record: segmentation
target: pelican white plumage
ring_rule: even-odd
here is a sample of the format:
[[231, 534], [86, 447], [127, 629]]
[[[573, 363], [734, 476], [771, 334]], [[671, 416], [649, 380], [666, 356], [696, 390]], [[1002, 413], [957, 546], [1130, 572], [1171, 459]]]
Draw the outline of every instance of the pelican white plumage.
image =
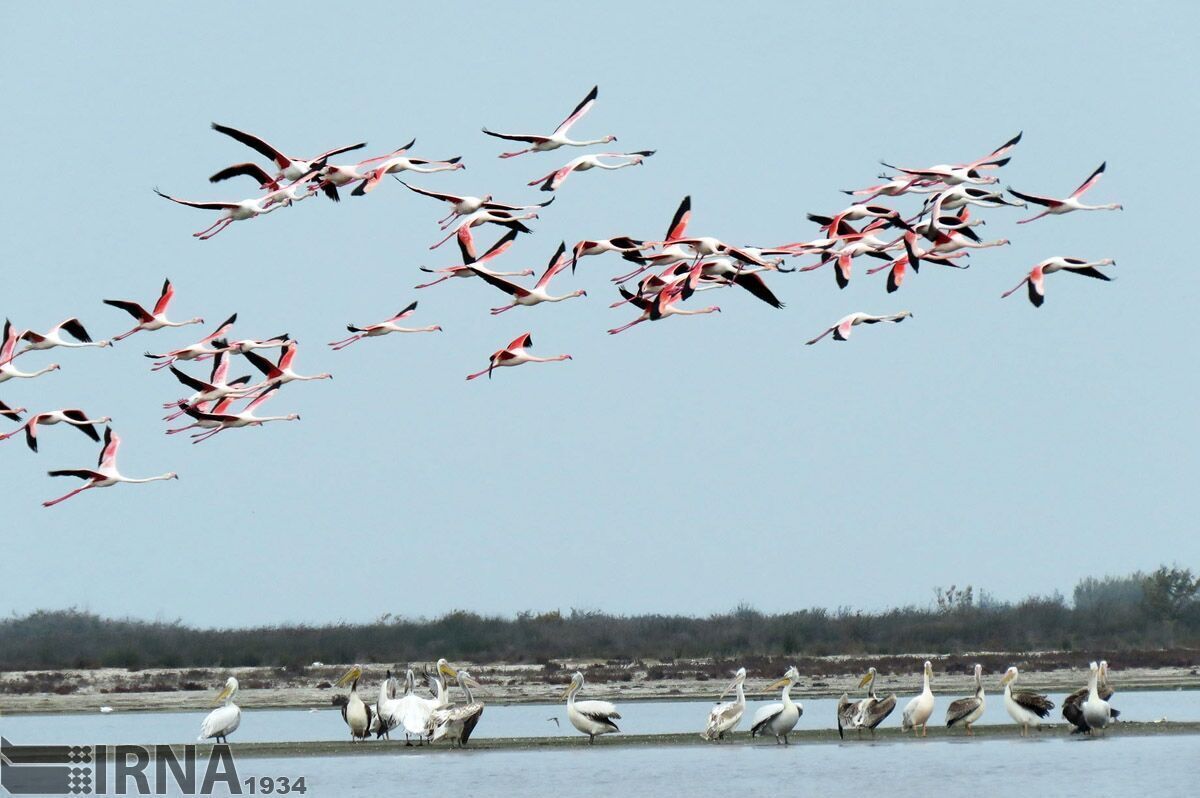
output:
[[373, 730], [377, 732], [377, 737], [386, 737], [390, 740], [390, 731], [400, 725], [400, 714], [405, 698], [411, 695], [414, 687], [413, 673], [410, 668], [407, 673], [402, 693], [398, 681], [389, 669], [381, 685], [375, 708], [375, 722]]
[[816, 337], [806, 342], [807, 345], [813, 345], [831, 333], [835, 341], [844, 341], [848, 340], [853, 327], [862, 324], [874, 324], [882, 322], [898, 323], [914, 315], [909, 311], [905, 310], [898, 313], [885, 315], [873, 315], [861, 312], [852, 313], [842, 318], [835, 324]]
[[1025, 690], [1015, 691], [1011, 688], [1017, 680], [1019, 674], [1016, 666], [1010, 666], [1000, 681], [1004, 689], [1004, 702], [1006, 710], [1012, 719], [1021, 726], [1021, 737], [1027, 736], [1030, 726], [1039, 726], [1048, 715], [1055, 705], [1047, 695]]
[[799, 673], [795, 666], [791, 666], [780, 679], [768, 686], [768, 690], [782, 687], [782, 702], [766, 704], [758, 709], [752, 719], [751, 732], [752, 738], [760, 735], [771, 734], [775, 736], [777, 743], [789, 744], [788, 736], [797, 724], [803, 712], [802, 705], [793, 701], [790, 694], [792, 688], [799, 680]]
[[615, 721], [622, 718], [614, 704], [607, 701], [595, 700], [576, 701], [576, 695], [584, 686], [584, 675], [580, 672], [576, 672], [563, 696], [566, 700], [566, 704], [568, 719], [577, 730], [589, 736], [589, 744], [593, 744], [596, 736], [620, 731]]
[[431, 714], [430, 721], [433, 727], [432, 739], [433, 743], [444, 737], [449, 739], [452, 747], [465, 747], [484, 710], [484, 704], [474, 699], [471, 689], [481, 687], [480, 683], [473, 679], [465, 669], [458, 670], [457, 682], [464, 695], [465, 703], [437, 709]]
[[87, 484], [55, 499], [43, 502], [43, 507], [51, 507], [89, 489], [110, 487], [120, 483], [138, 484], [164, 480], [178, 479], [178, 475], [173, 471], [157, 476], [145, 478], [128, 478], [118, 472], [116, 461], [120, 438], [113, 432], [111, 427], [106, 427], [103, 447], [100, 454], [97, 467], [93, 469], [69, 469], [48, 471], [48, 475], [53, 477], [70, 476], [86, 480]]
[[213, 739], [218, 743], [228, 743], [228, 735], [234, 732], [240, 725], [241, 711], [234, 700], [239, 688], [238, 680], [232, 676], [227, 679], [225, 686], [215, 698], [213, 704], [223, 704], [209, 713], [202, 723], [199, 741]]
[[702, 738], [712, 741], [724, 739], [726, 734], [732, 732], [736, 727], [744, 714], [746, 706], [744, 691], [744, 684], [747, 673], [743, 667], [738, 669], [733, 679], [720, 694], [719, 698], [722, 698], [732, 690], [736, 693], [733, 701], [718, 704], [710, 710], [706, 727], [701, 734]]
[[361, 741], [367, 739], [370, 733], [372, 710], [362, 699], [357, 692], [358, 683], [362, 676], [362, 669], [360, 665], [354, 665], [335, 683], [340, 687], [350, 684], [350, 690], [346, 704], [342, 706], [342, 716], [348, 727], [352, 741]]
[[974, 733], [972, 726], [984, 713], [986, 706], [986, 699], [982, 679], [982, 666], [977, 663], [974, 667], [974, 672], [976, 687], [974, 695], [952, 701], [946, 711], [946, 726], [950, 728], [960, 724], [965, 726], [967, 735], [972, 737]]
[[1112, 718], [1111, 709], [1107, 701], [1100, 697], [1098, 690], [1098, 683], [1100, 668], [1094, 660], [1089, 666], [1088, 698], [1081, 705], [1082, 715], [1091, 735], [1095, 735], [1097, 731], [1103, 731], [1109, 724]]
[[925, 661], [923, 668], [923, 688], [921, 693], [910, 700], [903, 710], [901, 727], [903, 731], [913, 730], [915, 736], [917, 726], [921, 727], [921, 736], [927, 736], [927, 723], [933, 712], [935, 701], [931, 688], [932, 666], [931, 661]]
[[[1086, 685], [1063, 698], [1062, 715], [1073, 727], [1072, 734], [1089, 732], [1089, 728], [1083, 716], [1082, 705], [1090, 693]], [[1106, 660], [1101, 660], [1099, 664], [1097, 691], [1100, 698], [1109, 701], [1115, 693], [1108, 681], [1108, 669]], [[1121, 713], [1110, 705], [1110, 718], [1115, 721]]]
[[442, 657], [437, 662], [434, 673], [429, 677], [435, 692], [434, 698], [424, 698], [414, 695], [405, 698], [400, 710], [400, 720], [406, 731], [406, 736], [411, 735], [425, 740], [434, 732], [430, 720], [433, 712], [449, 705], [446, 678], [457, 678], [457, 671]]

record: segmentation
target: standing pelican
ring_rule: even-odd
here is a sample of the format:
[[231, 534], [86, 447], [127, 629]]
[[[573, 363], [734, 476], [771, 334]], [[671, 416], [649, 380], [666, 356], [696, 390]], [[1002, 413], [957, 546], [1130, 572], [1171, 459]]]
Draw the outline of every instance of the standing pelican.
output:
[[199, 740], [215, 739], [216, 743], [228, 743], [227, 736], [238, 728], [240, 724], [241, 709], [233, 702], [239, 687], [237, 679], [229, 676], [224, 687], [211, 703], [216, 704], [224, 703], [208, 714], [202, 724]]
[[1082, 714], [1091, 734], [1095, 735], [1096, 731], [1105, 729], [1108, 725], [1112, 718], [1111, 710], [1106, 700], [1100, 697], [1098, 690], [1098, 680], [1100, 669], [1094, 660], [1089, 666], [1090, 672], [1088, 686], [1088, 696], [1081, 706]]
[[434, 692], [434, 698], [423, 698], [413, 695], [410, 700], [406, 697], [406, 705], [401, 708], [400, 719], [405, 728], [406, 736], [414, 735], [423, 740], [429, 737], [433, 732], [431, 717], [434, 711], [448, 706], [448, 693], [446, 679], [457, 677], [458, 672], [443, 657], [437, 661], [434, 673], [428, 677]]
[[746, 705], [744, 690], [744, 684], [747, 673], [743, 667], [738, 669], [733, 679], [720, 694], [719, 699], [723, 697], [731, 691], [735, 691], [735, 700], [717, 704], [710, 712], [706, 728], [700, 735], [707, 740], [721, 740], [738, 725], [744, 713]]
[[584, 678], [582, 672], [575, 672], [565, 694], [568, 719], [577, 730], [589, 736], [589, 744], [593, 744], [596, 736], [620, 731], [614, 720], [622, 719], [614, 704], [607, 701], [592, 700], [576, 701], [575, 697], [584, 685]]
[[434, 728], [432, 738], [435, 742], [443, 737], [449, 737], [452, 747], [465, 747], [484, 709], [483, 703], [475, 701], [471, 692], [471, 687], [478, 688], [482, 686], [465, 670], [459, 670], [457, 681], [464, 694], [465, 704], [435, 710], [431, 716], [431, 722]]
[[896, 696], [894, 692], [886, 698], [880, 699], [875, 694], [874, 685], [877, 674], [876, 668], [871, 667], [860, 683], [860, 687], [866, 686], [868, 690], [868, 697], [859, 703], [858, 710], [853, 720], [855, 728], [868, 728], [874, 737], [876, 727], [893, 712], [896, 704]]
[[916, 727], [921, 726], [921, 737], [927, 736], [927, 721], [931, 717], [934, 707], [934, 696], [931, 690], [930, 683], [932, 672], [931, 662], [925, 660], [923, 670], [923, 689], [921, 693], [909, 701], [902, 714], [902, 731], [913, 730], [915, 735]]
[[1054, 707], [1054, 703], [1046, 695], [1024, 690], [1014, 692], [1012, 687], [1019, 675], [1017, 667], [1009, 666], [1000, 683], [1004, 688], [1004, 704], [1008, 713], [1021, 727], [1021, 737], [1027, 736], [1030, 726], [1040, 726], [1041, 721], [1046, 718]]
[[974, 695], [956, 700], [949, 705], [946, 715], [946, 724], [948, 728], [960, 724], [964, 724], [968, 736], [973, 736], [974, 732], [971, 727], [984, 713], [986, 703], [984, 689], [982, 683], [982, 667], [979, 663], [974, 668], [976, 687]]
[[752, 738], [761, 734], [770, 733], [776, 737], [777, 743], [789, 744], [788, 735], [796, 726], [803, 711], [802, 705], [793, 702], [790, 695], [791, 688], [799, 679], [799, 673], [795, 666], [790, 666], [781, 679], [768, 686], [767, 690], [782, 687], [782, 702], [764, 705], [757, 710], [753, 718], [751, 730]]
[[389, 668], [380, 687], [379, 695], [376, 702], [374, 719], [371, 730], [376, 733], [377, 739], [384, 737], [390, 738], [390, 731], [396, 728], [400, 723], [399, 711], [403, 698], [411, 694], [413, 687], [412, 674], [411, 669], [408, 673], [403, 693], [401, 693], [399, 683]]
[[[1082, 709], [1082, 704], [1088, 696], [1088, 688], [1085, 686], [1067, 696], [1063, 701], [1062, 712], [1063, 717], [1075, 727], [1071, 733], [1073, 734], [1089, 732], [1089, 728], [1083, 716]], [[1107, 679], [1107, 662], [1102, 660], [1099, 664], [1098, 689], [1098, 694], [1104, 701], [1109, 701], [1114, 693]], [[1120, 715], [1119, 711], [1110, 707], [1110, 715], [1113, 720], [1117, 719]]]
[[359, 740], [366, 740], [369, 736], [373, 712], [370, 707], [362, 700], [357, 691], [358, 683], [362, 676], [362, 667], [354, 664], [336, 683], [340, 687], [348, 684], [351, 686], [347, 702], [342, 708], [342, 715], [349, 728], [352, 741]]

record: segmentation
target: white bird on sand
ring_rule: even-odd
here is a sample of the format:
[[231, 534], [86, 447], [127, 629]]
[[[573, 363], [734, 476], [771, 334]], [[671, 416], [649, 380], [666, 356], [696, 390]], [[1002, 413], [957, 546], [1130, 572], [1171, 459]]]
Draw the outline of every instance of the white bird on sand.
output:
[[735, 691], [735, 700], [718, 704], [710, 710], [707, 726], [700, 736], [707, 740], [717, 740], [724, 739], [725, 735], [735, 729], [744, 714], [746, 704], [744, 692], [744, 685], [747, 670], [743, 667], [738, 669], [733, 680], [726, 687], [718, 698], [722, 698], [732, 690]]
[[1012, 719], [1021, 726], [1021, 737], [1028, 736], [1029, 726], [1039, 726], [1048, 715], [1055, 705], [1046, 695], [1026, 690], [1014, 691], [1011, 686], [1018, 680], [1018, 667], [1010, 666], [1002, 678], [1001, 684], [1004, 688], [1004, 702], [1006, 710]]
[[790, 693], [793, 686], [799, 679], [799, 673], [795, 666], [790, 666], [781, 679], [768, 686], [768, 690], [782, 687], [782, 702], [767, 704], [757, 710], [752, 720], [751, 733], [752, 737], [768, 733], [775, 736], [777, 743], [789, 744], [788, 734], [794, 729], [803, 713], [803, 706], [792, 701]]
[[961, 724], [965, 726], [967, 735], [972, 737], [974, 733], [972, 726], [984, 713], [986, 706], [986, 699], [982, 681], [982, 667], [979, 663], [974, 668], [976, 687], [974, 695], [956, 700], [950, 703], [947, 709], [946, 718], [946, 724], [948, 728]]
[[239, 688], [238, 680], [232, 676], [227, 679], [225, 686], [215, 698], [212, 704], [224, 704], [209, 713], [202, 723], [199, 740], [215, 739], [216, 743], [228, 743], [227, 737], [240, 726], [241, 709], [233, 702]]
[[620, 731], [614, 720], [620, 720], [621, 716], [614, 705], [607, 701], [594, 700], [576, 701], [575, 697], [584, 685], [584, 678], [582, 672], [576, 672], [563, 696], [567, 701], [567, 711], [568, 719], [577, 730], [589, 736], [589, 744], [593, 744], [596, 736]]
[[357, 691], [358, 683], [362, 676], [362, 668], [358, 665], [353, 665], [335, 684], [340, 687], [350, 684], [350, 690], [346, 703], [342, 707], [342, 715], [349, 728], [352, 741], [360, 741], [369, 738], [372, 716], [372, 709], [362, 700]]
[[1089, 664], [1090, 671], [1088, 686], [1088, 696], [1081, 706], [1083, 718], [1089, 729], [1089, 733], [1093, 735], [1098, 731], [1103, 731], [1108, 725], [1112, 718], [1111, 709], [1107, 701], [1100, 697], [1098, 691], [1098, 684], [1099, 666], [1094, 661]]

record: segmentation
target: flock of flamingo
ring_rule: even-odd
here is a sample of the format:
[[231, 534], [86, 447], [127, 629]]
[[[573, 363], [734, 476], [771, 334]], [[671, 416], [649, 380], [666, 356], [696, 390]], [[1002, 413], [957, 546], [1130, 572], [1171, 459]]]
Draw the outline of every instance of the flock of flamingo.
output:
[[[378, 189], [389, 174], [410, 192], [447, 204], [449, 213], [438, 222], [447, 235], [429, 249], [456, 238], [462, 263], [429, 271], [435, 278], [415, 287], [422, 290], [455, 278], [477, 278], [503, 293], [505, 302], [491, 309], [492, 314], [587, 296], [583, 289], [552, 295], [549, 284], [569, 268], [572, 276], [583, 258], [614, 253], [633, 268], [611, 279], [619, 296], [610, 306], [637, 314], [607, 332], [616, 335], [640, 324], [670, 317], [718, 313], [719, 306], [683, 307], [696, 292], [737, 286], [773, 308], [785, 307], [763, 278], [772, 273], [815, 271], [831, 264], [839, 288], [850, 283], [853, 260], [861, 255], [882, 261], [866, 274], [887, 271], [886, 291], [894, 294], [923, 263], [962, 269], [970, 251], [1005, 245], [1007, 240], [982, 241], [972, 228], [983, 223], [969, 209], [1035, 205], [1043, 210], [1018, 224], [1076, 211], [1121, 209], [1120, 204], [1086, 204], [1082, 198], [1103, 177], [1104, 163], [1064, 199], [995, 188], [1000, 179], [992, 172], [1008, 163], [1021, 133], [976, 161], [916, 168], [891, 166], [879, 185], [843, 192], [855, 198], [851, 205], [831, 215], [807, 215], [819, 228], [819, 238], [767, 247], [741, 246], [691, 232], [691, 198], [684, 197], [660, 241], [623, 235], [559, 244], [535, 284], [524, 284], [509, 278], [531, 276], [534, 270], [499, 271], [492, 267], [554, 200], [522, 205], [496, 202], [491, 194], [479, 197], [428, 190], [401, 180], [400, 172], [423, 174], [464, 169], [461, 157], [433, 160], [410, 156], [415, 140], [396, 150], [353, 163], [333, 164], [332, 157], [364, 148], [365, 142], [333, 148], [308, 159], [286, 155], [255, 135], [214, 123], [212, 129], [250, 148], [271, 162], [270, 169], [248, 161], [217, 170], [210, 183], [246, 177], [258, 182], [259, 194], [237, 202], [191, 201], [154, 191], [174, 203], [222, 213], [214, 224], [192, 235], [206, 241], [236, 222], [263, 216], [320, 194], [340, 202], [339, 189], [352, 185], [351, 195], [361, 197]], [[331, 378], [331, 374], [299, 375], [293, 368], [299, 345], [285, 333], [264, 339], [229, 340], [236, 313], [196, 343], [158, 354], [146, 353], [156, 370], [167, 369], [192, 394], [166, 403], [167, 421], [186, 418], [190, 423], [166, 430], [171, 435], [189, 431], [195, 444], [228, 430], [299, 419], [299, 414], [260, 416], [256, 412], [287, 383]], [[135, 301], [104, 299], [105, 304], [128, 313], [137, 322], [129, 331], [95, 342], [78, 318], [72, 317], [42, 333], [19, 329], [6, 320], [0, 351], [0, 382], [34, 378], [59, 369], [58, 363], [26, 373], [15, 362], [27, 353], [57, 348], [106, 348], [134, 334], [203, 323], [202, 317], [175, 322], [166, 315], [176, 292], [168, 279], [151, 310]], [[524, 149], [499, 154], [500, 158], [612, 143], [615, 135], [587, 140], [570, 139], [570, 131], [595, 105], [599, 91], [595, 86], [550, 134], [510, 134], [483, 129], [485, 135], [526, 145]], [[108, 425], [96, 467], [50, 471], [48, 475], [80, 478], [85, 484], [43, 505], [50, 507], [89, 489], [178, 478], [174, 472], [139, 480], [121, 475], [116, 460], [120, 440]], [[616, 170], [643, 164], [655, 151], [586, 153], [527, 184], [556, 193], [572, 174], [592, 170]], [[1004, 298], [1025, 286], [1033, 306], [1044, 304], [1046, 275], [1061, 271], [1109, 281], [1102, 269], [1114, 260], [1056, 256], [1040, 261]], [[37, 452], [40, 428], [66, 423], [101, 443], [97, 426], [111, 423], [108, 416], [91, 417], [78, 407], [33, 413], [16, 429], [0, 434], [0, 442], [23, 431], [29, 448]], [[525, 332], [489, 356], [485, 367], [466, 378], [492, 377], [496, 368], [572, 359], [570, 355], [535, 356], [531, 332]], [[372, 324], [348, 325], [349, 337], [328, 344], [336, 352], [364, 339], [392, 334], [441, 331], [440, 325], [409, 327], [398, 324], [418, 309], [415, 300], [391, 317]], [[845, 342], [856, 325], [901, 322], [913, 315], [903, 310], [886, 314], [850, 313], [807, 342], [811, 346], [827, 336]], [[877, 198], [920, 197], [920, 207], [908, 217]], [[481, 254], [473, 232], [487, 224], [505, 231]], [[233, 358], [241, 356], [263, 377], [228, 378]], [[206, 378], [184, 372], [177, 364], [212, 360]], [[20, 423], [25, 409], [0, 403], [0, 416]], [[813, 258], [807, 265], [784, 267], [785, 258]], [[278, 350], [275, 361], [261, 355], [260, 350]]]

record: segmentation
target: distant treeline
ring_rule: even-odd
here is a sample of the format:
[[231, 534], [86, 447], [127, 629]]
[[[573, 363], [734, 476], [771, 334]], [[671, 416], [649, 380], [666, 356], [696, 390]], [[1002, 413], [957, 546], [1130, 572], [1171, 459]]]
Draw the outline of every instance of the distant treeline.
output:
[[1071, 602], [1058, 594], [1031, 597], [1015, 603], [994, 601], [970, 588], [936, 589], [936, 602], [929, 608], [906, 607], [877, 613], [816, 609], [768, 615], [746, 607], [704, 618], [658, 615], [619, 616], [581, 611], [518, 614], [515, 618], [489, 617], [459, 610], [429, 621], [386, 616], [373, 623], [324, 626], [279, 626], [239, 629], [198, 629], [179, 623], [108, 619], [80, 611], [40, 611], [0, 622], [0, 669], [199, 667], [277, 666], [297, 669], [316, 661], [332, 663], [430, 661], [439, 657], [477, 661], [544, 662], [554, 658], [657, 659], [767, 655], [893, 654], [911, 652], [1128, 650], [1200, 646], [1200, 581], [1185, 569], [1163, 567], [1151, 574], [1085, 579], [1076, 586]]

